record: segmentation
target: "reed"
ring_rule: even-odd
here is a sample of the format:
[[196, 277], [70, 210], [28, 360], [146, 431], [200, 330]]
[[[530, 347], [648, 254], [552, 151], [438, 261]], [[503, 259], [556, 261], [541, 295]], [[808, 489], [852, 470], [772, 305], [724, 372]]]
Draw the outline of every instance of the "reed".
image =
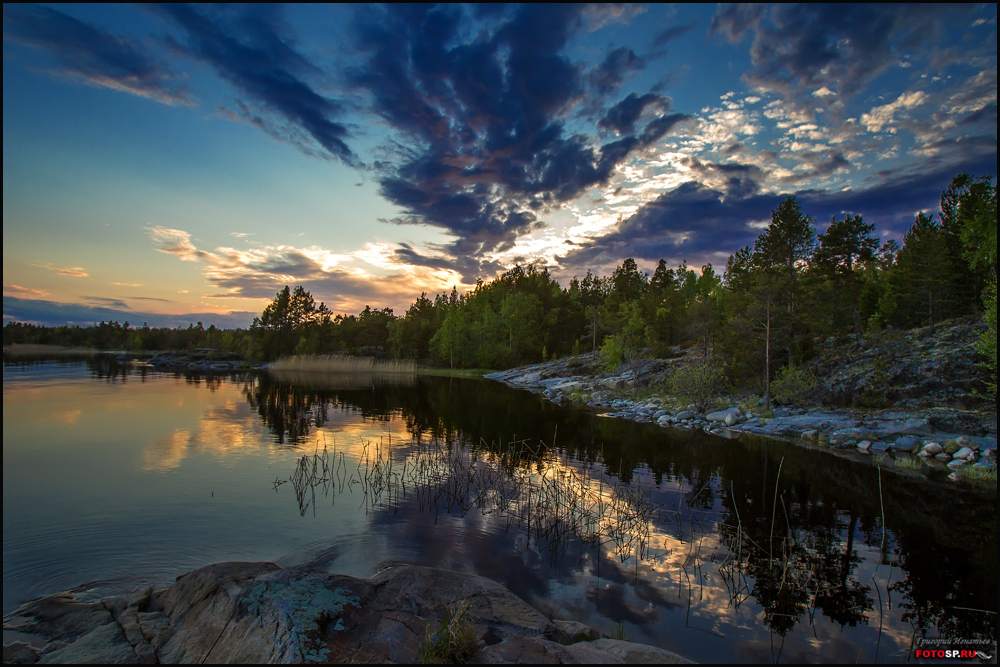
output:
[[962, 479], [975, 485], [987, 488], [997, 486], [997, 467], [987, 468], [983, 468], [973, 465], [967, 465], [962, 467], [958, 471], [958, 476]]
[[415, 374], [417, 365], [411, 360], [390, 360], [382, 361], [367, 357], [357, 357], [342, 355], [303, 355], [282, 358], [270, 364], [268, 369], [279, 372], [301, 372], [331, 374]]
[[401, 499], [412, 498], [419, 512], [465, 515], [470, 510], [497, 517], [504, 522], [507, 530], [524, 530], [530, 542], [547, 550], [553, 562], [564, 553], [573, 537], [590, 546], [608, 547], [623, 563], [635, 555], [637, 562], [647, 558], [651, 522], [659, 507], [644, 488], [592, 478], [590, 469], [576, 470], [547, 465], [551, 460], [551, 449], [540, 441], [536, 447], [523, 440], [515, 440], [504, 446], [482, 442], [479, 448], [466, 448], [457, 442], [418, 440], [401, 443], [362, 440], [362, 450], [355, 467], [348, 467], [344, 453], [333, 446], [302, 457], [288, 480], [275, 479], [275, 489], [288, 481], [293, 486], [302, 516], [311, 509], [315, 514], [317, 496], [328, 497], [333, 504], [338, 495], [360, 491], [365, 512], [399, 512]]

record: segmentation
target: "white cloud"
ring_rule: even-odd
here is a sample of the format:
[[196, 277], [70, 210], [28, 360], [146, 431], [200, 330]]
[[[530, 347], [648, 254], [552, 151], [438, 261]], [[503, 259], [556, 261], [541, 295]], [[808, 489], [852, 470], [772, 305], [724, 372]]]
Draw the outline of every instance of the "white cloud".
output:
[[878, 133], [885, 128], [890, 133], [895, 133], [897, 129], [891, 125], [895, 121], [897, 112], [912, 109], [927, 102], [928, 96], [925, 92], [918, 90], [902, 94], [894, 101], [888, 104], [875, 107], [868, 113], [861, 114], [861, 122], [869, 132]]

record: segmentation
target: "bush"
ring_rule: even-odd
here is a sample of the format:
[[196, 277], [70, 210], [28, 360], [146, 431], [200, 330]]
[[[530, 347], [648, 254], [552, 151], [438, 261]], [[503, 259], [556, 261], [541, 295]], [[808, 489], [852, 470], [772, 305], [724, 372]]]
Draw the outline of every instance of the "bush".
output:
[[708, 362], [701, 362], [680, 367], [675, 370], [669, 381], [669, 387], [672, 394], [689, 403], [693, 403], [699, 411], [703, 411], [711, 403], [725, 390], [724, 371]]
[[772, 390], [777, 401], [786, 405], [796, 405], [804, 403], [817, 386], [817, 380], [812, 374], [799, 367], [785, 366], [771, 384]]

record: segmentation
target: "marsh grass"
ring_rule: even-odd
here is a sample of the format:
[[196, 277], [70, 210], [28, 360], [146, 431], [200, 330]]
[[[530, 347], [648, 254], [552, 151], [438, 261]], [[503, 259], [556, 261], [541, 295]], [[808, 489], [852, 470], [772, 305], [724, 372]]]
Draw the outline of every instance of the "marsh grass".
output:
[[450, 442], [419, 440], [401, 443], [380, 440], [363, 442], [356, 466], [348, 465], [345, 453], [334, 444], [302, 457], [288, 480], [275, 479], [275, 489], [289, 482], [295, 493], [301, 515], [316, 511], [317, 497], [325, 497], [335, 504], [337, 496], [360, 491], [365, 512], [398, 512], [402, 499], [413, 498], [419, 512], [464, 514], [477, 509], [483, 516], [494, 515], [504, 522], [507, 530], [524, 529], [530, 542], [548, 551], [553, 562], [565, 552], [574, 537], [582, 544], [606, 548], [623, 562], [634, 556], [640, 561], [646, 558], [650, 535], [650, 524], [660, 507], [642, 486], [607, 481], [601, 473], [593, 477], [590, 469], [576, 470], [555, 465], [551, 448], [542, 442], [533, 446], [525, 440], [514, 440], [505, 446], [481, 442], [480, 447], [467, 449]]
[[445, 608], [445, 616], [436, 632], [428, 624], [420, 649], [420, 664], [465, 664], [478, 653], [480, 648], [475, 629], [471, 623], [469, 611], [470, 605], [469, 600], [464, 600]]
[[995, 488], [997, 484], [997, 468], [981, 468], [974, 465], [968, 465], [961, 467], [958, 471], [958, 476], [962, 479], [978, 486]]
[[917, 457], [902, 455], [897, 455], [894, 461], [893, 466], [897, 469], [915, 471], [921, 470], [924, 468], [924, 464]]
[[416, 373], [416, 364], [411, 360], [390, 360], [382, 361], [367, 357], [357, 357], [341, 355], [303, 355], [281, 358], [269, 365], [269, 369], [278, 372], [341, 374], [411, 375]]

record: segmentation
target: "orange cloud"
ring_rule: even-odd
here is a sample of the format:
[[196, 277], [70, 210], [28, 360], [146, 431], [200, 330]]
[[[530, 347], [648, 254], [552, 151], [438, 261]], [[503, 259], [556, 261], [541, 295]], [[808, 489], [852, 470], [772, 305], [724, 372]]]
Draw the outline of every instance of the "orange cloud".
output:
[[60, 275], [72, 277], [87, 277], [89, 275], [83, 267], [56, 267], [49, 263], [45, 263], [43, 264], [33, 264], [32, 266], [52, 271]]
[[39, 299], [49, 295], [49, 293], [43, 290], [28, 288], [13, 284], [3, 286], [3, 295], [8, 296], [30, 299]]

